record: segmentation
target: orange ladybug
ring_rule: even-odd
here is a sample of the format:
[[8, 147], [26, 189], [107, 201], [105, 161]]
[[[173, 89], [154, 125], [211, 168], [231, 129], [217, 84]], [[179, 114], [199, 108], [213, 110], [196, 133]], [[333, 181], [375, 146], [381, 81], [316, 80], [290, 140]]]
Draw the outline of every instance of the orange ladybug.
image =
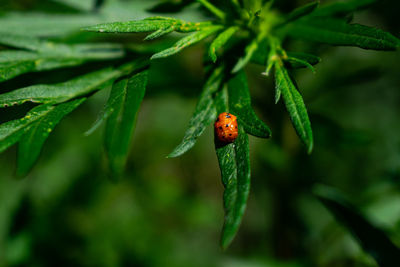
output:
[[219, 114], [217, 119], [214, 125], [215, 131], [215, 133], [218, 139], [222, 142], [226, 143], [230, 143], [234, 141], [238, 136], [238, 130], [237, 117], [229, 113], [225, 112]]

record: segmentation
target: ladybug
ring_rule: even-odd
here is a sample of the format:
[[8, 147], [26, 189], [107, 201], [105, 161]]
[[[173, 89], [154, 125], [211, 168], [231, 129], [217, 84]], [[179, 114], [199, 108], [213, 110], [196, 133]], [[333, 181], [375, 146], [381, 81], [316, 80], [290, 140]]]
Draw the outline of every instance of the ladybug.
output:
[[219, 141], [223, 142], [224, 143], [232, 143], [238, 136], [238, 130], [237, 117], [229, 113], [225, 112], [219, 114], [217, 119], [214, 125], [215, 133]]

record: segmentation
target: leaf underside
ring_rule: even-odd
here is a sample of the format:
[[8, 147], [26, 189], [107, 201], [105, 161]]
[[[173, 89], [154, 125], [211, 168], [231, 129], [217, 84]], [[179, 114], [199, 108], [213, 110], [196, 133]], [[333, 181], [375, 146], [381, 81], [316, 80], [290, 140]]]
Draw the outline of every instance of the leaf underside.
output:
[[312, 132], [311, 125], [304, 102], [301, 96], [293, 82], [288, 72], [285, 68], [280, 62], [276, 62], [275, 67], [275, 71], [276, 87], [278, 92], [281, 92], [287, 110], [294, 127], [298, 135], [307, 148], [307, 152], [311, 153], [313, 146], [313, 137]]
[[349, 24], [342, 20], [330, 18], [311, 18], [313, 19], [302, 20], [288, 27], [287, 33], [290, 37], [334, 45], [349, 46], [356, 46], [364, 49], [383, 50], [394, 50], [400, 46], [400, 40], [388, 33], [379, 29], [357, 24]]
[[263, 138], [267, 138], [271, 136], [271, 131], [267, 125], [262, 121], [258, 117], [255, 113], [251, 105], [251, 99], [248, 85], [246, 75], [243, 70], [241, 71], [231, 78], [228, 85], [230, 112], [238, 117], [239, 122], [247, 133], [255, 136]]
[[[239, 134], [234, 143], [225, 144], [220, 142], [216, 137], [215, 140], [215, 144], [216, 152], [221, 172], [221, 177], [225, 190], [223, 195], [225, 215], [221, 238], [221, 245], [223, 249], [227, 248], [233, 240], [240, 226], [245, 210], [250, 189], [250, 171], [249, 148], [248, 137], [242, 126], [239, 123]], [[216, 104], [218, 113], [228, 111], [227, 95], [227, 91], [225, 89], [217, 95]]]
[[28, 130], [24, 133], [19, 142], [18, 151], [18, 163], [17, 174], [22, 176], [28, 173], [35, 163], [40, 154], [42, 148], [46, 140], [55, 127], [61, 120], [64, 117], [74, 110], [86, 100], [85, 98], [82, 98], [58, 105], [53, 107], [47, 114], [36, 121], [30, 126]]
[[115, 59], [121, 58], [125, 54], [121, 46], [116, 44], [98, 43], [89, 44], [69, 45], [45, 41], [38, 38], [23, 36], [12, 34], [2, 33], [0, 36], [0, 44], [24, 50], [8, 50], [0, 51], [0, 82], [10, 79], [22, 74], [30, 72], [35, 72], [54, 69], [64, 67], [80, 65], [89, 61], [97, 61]]
[[105, 148], [109, 164], [111, 174], [115, 179], [122, 174], [125, 166], [133, 132], [138, 111], [141, 103], [144, 97], [147, 81], [148, 71], [143, 71], [128, 78], [124, 78], [114, 83], [106, 107], [107, 121], [105, 131]]
[[22, 136], [34, 123], [42, 118], [48, 114], [54, 107], [47, 105], [41, 105], [34, 108], [27, 113], [25, 117], [4, 123], [0, 125], [0, 153], [2, 152], [10, 146], [14, 144], [19, 141]]

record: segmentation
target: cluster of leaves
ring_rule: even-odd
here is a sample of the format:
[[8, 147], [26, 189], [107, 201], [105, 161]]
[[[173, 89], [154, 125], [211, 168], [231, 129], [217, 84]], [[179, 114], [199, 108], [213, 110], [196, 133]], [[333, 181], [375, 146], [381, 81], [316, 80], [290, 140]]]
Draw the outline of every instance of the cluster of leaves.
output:
[[[159, 12], [178, 12], [189, 5], [197, 3], [214, 18], [208, 21], [190, 22], [175, 18], [156, 16], [134, 21], [106, 23], [88, 27], [82, 30], [101, 33], [150, 33], [144, 40], [152, 40], [174, 32], [188, 33], [172, 46], [157, 52], [150, 57], [146, 55], [132, 60], [120, 46], [108, 44], [86, 44], [70, 45], [46, 41], [30, 37], [8, 34], [0, 36], [0, 44], [17, 49], [0, 51], [0, 80], [4, 81], [25, 73], [69, 66], [76, 66], [88, 61], [101, 60], [114, 60], [112, 66], [62, 83], [50, 85], [35, 85], [0, 94], [0, 108], [31, 102], [39, 104], [23, 118], [0, 125], [0, 152], [19, 141], [18, 172], [24, 175], [32, 167], [40, 152], [43, 143], [57, 123], [66, 115], [77, 107], [96, 91], [112, 84], [109, 100], [89, 133], [96, 129], [102, 122], [106, 121], [105, 144], [111, 175], [117, 177], [123, 171], [137, 112], [145, 93], [148, 61], [173, 55], [184, 49], [203, 40], [210, 39], [205, 62], [208, 75], [193, 115], [182, 141], [168, 157], [180, 156], [192, 148], [207, 126], [214, 122], [218, 113], [229, 111], [239, 118], [239, 135], [234, 143], [222, 144], [215, 139], [215, 147], [221, 171], [222, 181], [225, 187], [224, 204], [226, 214], [221, 244], [224, 249], [229, 246], [237, 232], [244, 213], [250, 188], [250, 168], [248, 134], [263, 138], [272, 136], [269, 127], [259, 119], [252, 108], [246, 74], [243, 68], [250, 62], [266, 66], [263, 75], [269, 76], [273, 71], [275, 79], [275, 102], [283, 100], [294, 128], [309, 154], [313, 148], [313, 135], [306, 107], [292, 74], [293, 69], [308, 68], [314, 72], [314, 65], [320, 61], [319, 57], [306, 53], [286, 51], [282, 45], [287, 38], [294, 38], [334, 45], [356, 46], [364, 49], [393, 50], [400, 46], [400, 41], [390, 34], [378, 29], [351, 23], [351, 13], [372, 4], [372, 0], [352, 0], [330, 4], [320, 7], [317, 0], [283, 15], [276, 10], [274, 0], [235, 0], [210, 2], [206, 0], [183, 1], [164, 1], [151, 10]], [[124, 64], [114, 64], [120, 58]]]

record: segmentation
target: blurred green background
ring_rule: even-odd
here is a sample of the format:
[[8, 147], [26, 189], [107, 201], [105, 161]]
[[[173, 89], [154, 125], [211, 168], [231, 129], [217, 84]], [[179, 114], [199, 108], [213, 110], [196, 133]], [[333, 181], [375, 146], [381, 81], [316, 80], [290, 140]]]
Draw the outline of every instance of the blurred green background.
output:
[[[204, 81], [204, 70], [201, 64], [204, 46], [195, 46], [176, 56], [152, 62], [149, 86], [138, 118], [126, 174], [120, 182], [114, 183], [107, 178], [102, 150], [102, 130], [86, 138], [83, 134], [93, 122], [106, 100], [109, 91], [102, 90], [61, 123], [47, 141], [38, 164], [28, 177], [21, 179], [14, 176], [16, 148], [12, 148], [0, 155], [0, 266], [274, 266], [377, 266], [373, 259], [362, 251], [355, 239], [343, 228], [311, 193], [313, 185], [320, 183], [333, 186], [345, 192], [364, 213], [385, 230], [395, 244], [400, 245], [400, 55], [395, 52], [375, 52], [352, 48], [340, 48], [293, 41], [286, 44], [287, 50], [310, 52], [320, 56], [323, 61], [316, 66], [317, 75], [302, 69], [295, 74], [309, 111], [315, 138], [315, 151], [308, 157], [293, 129], [283, 104], [273, 105], [273, 79], [259, 75], [264, 67], [251, 64], [246, 70], [249, 77], [254, 108], [274, 132], [270, 141], [251, 137], [252, 189], [245, 217], [237, 237], [227, 252], [222, 252], [219, 246], [219, 234], [223, 223], [222, 186], [214, 148], [211, 128], [200, 138], [194, 149], [178, 159], [166, 159], [166, 155], [180, 142]], [[98, 35], [79, 33], [79, 27], [106, 21], [139, 19], [149, 15], [146, 11], [156, 1], [106, 1], [104, 11], [90, 12], [91, 1], [43, 1], [36, 0], [4, 1], [0, 2], [0, 31], [17, 31], [26, 24], [32, 34], [70, 42], [96, 40], [141, 44], [140, 39], [132, 35]], [[367, 10], [355, 14], [354, 21], [388, 30], [398, 37], [400, 23], [397, 12], [400, 8], [399, 1], [382, 0]], [[0, 89], [5, 91], [31, 84], [62, 81], [98, 66], [87, 66], [26, 75], [1, 84]], [[27, 107], [0, 110], [0, 120], [4, 122], [21, 114]], [[288, 1], [278, 1], [281, 10], [288, 10], [307, 1]], [[202, 17], [190, 6], [179, 17], [194, 20]]]

